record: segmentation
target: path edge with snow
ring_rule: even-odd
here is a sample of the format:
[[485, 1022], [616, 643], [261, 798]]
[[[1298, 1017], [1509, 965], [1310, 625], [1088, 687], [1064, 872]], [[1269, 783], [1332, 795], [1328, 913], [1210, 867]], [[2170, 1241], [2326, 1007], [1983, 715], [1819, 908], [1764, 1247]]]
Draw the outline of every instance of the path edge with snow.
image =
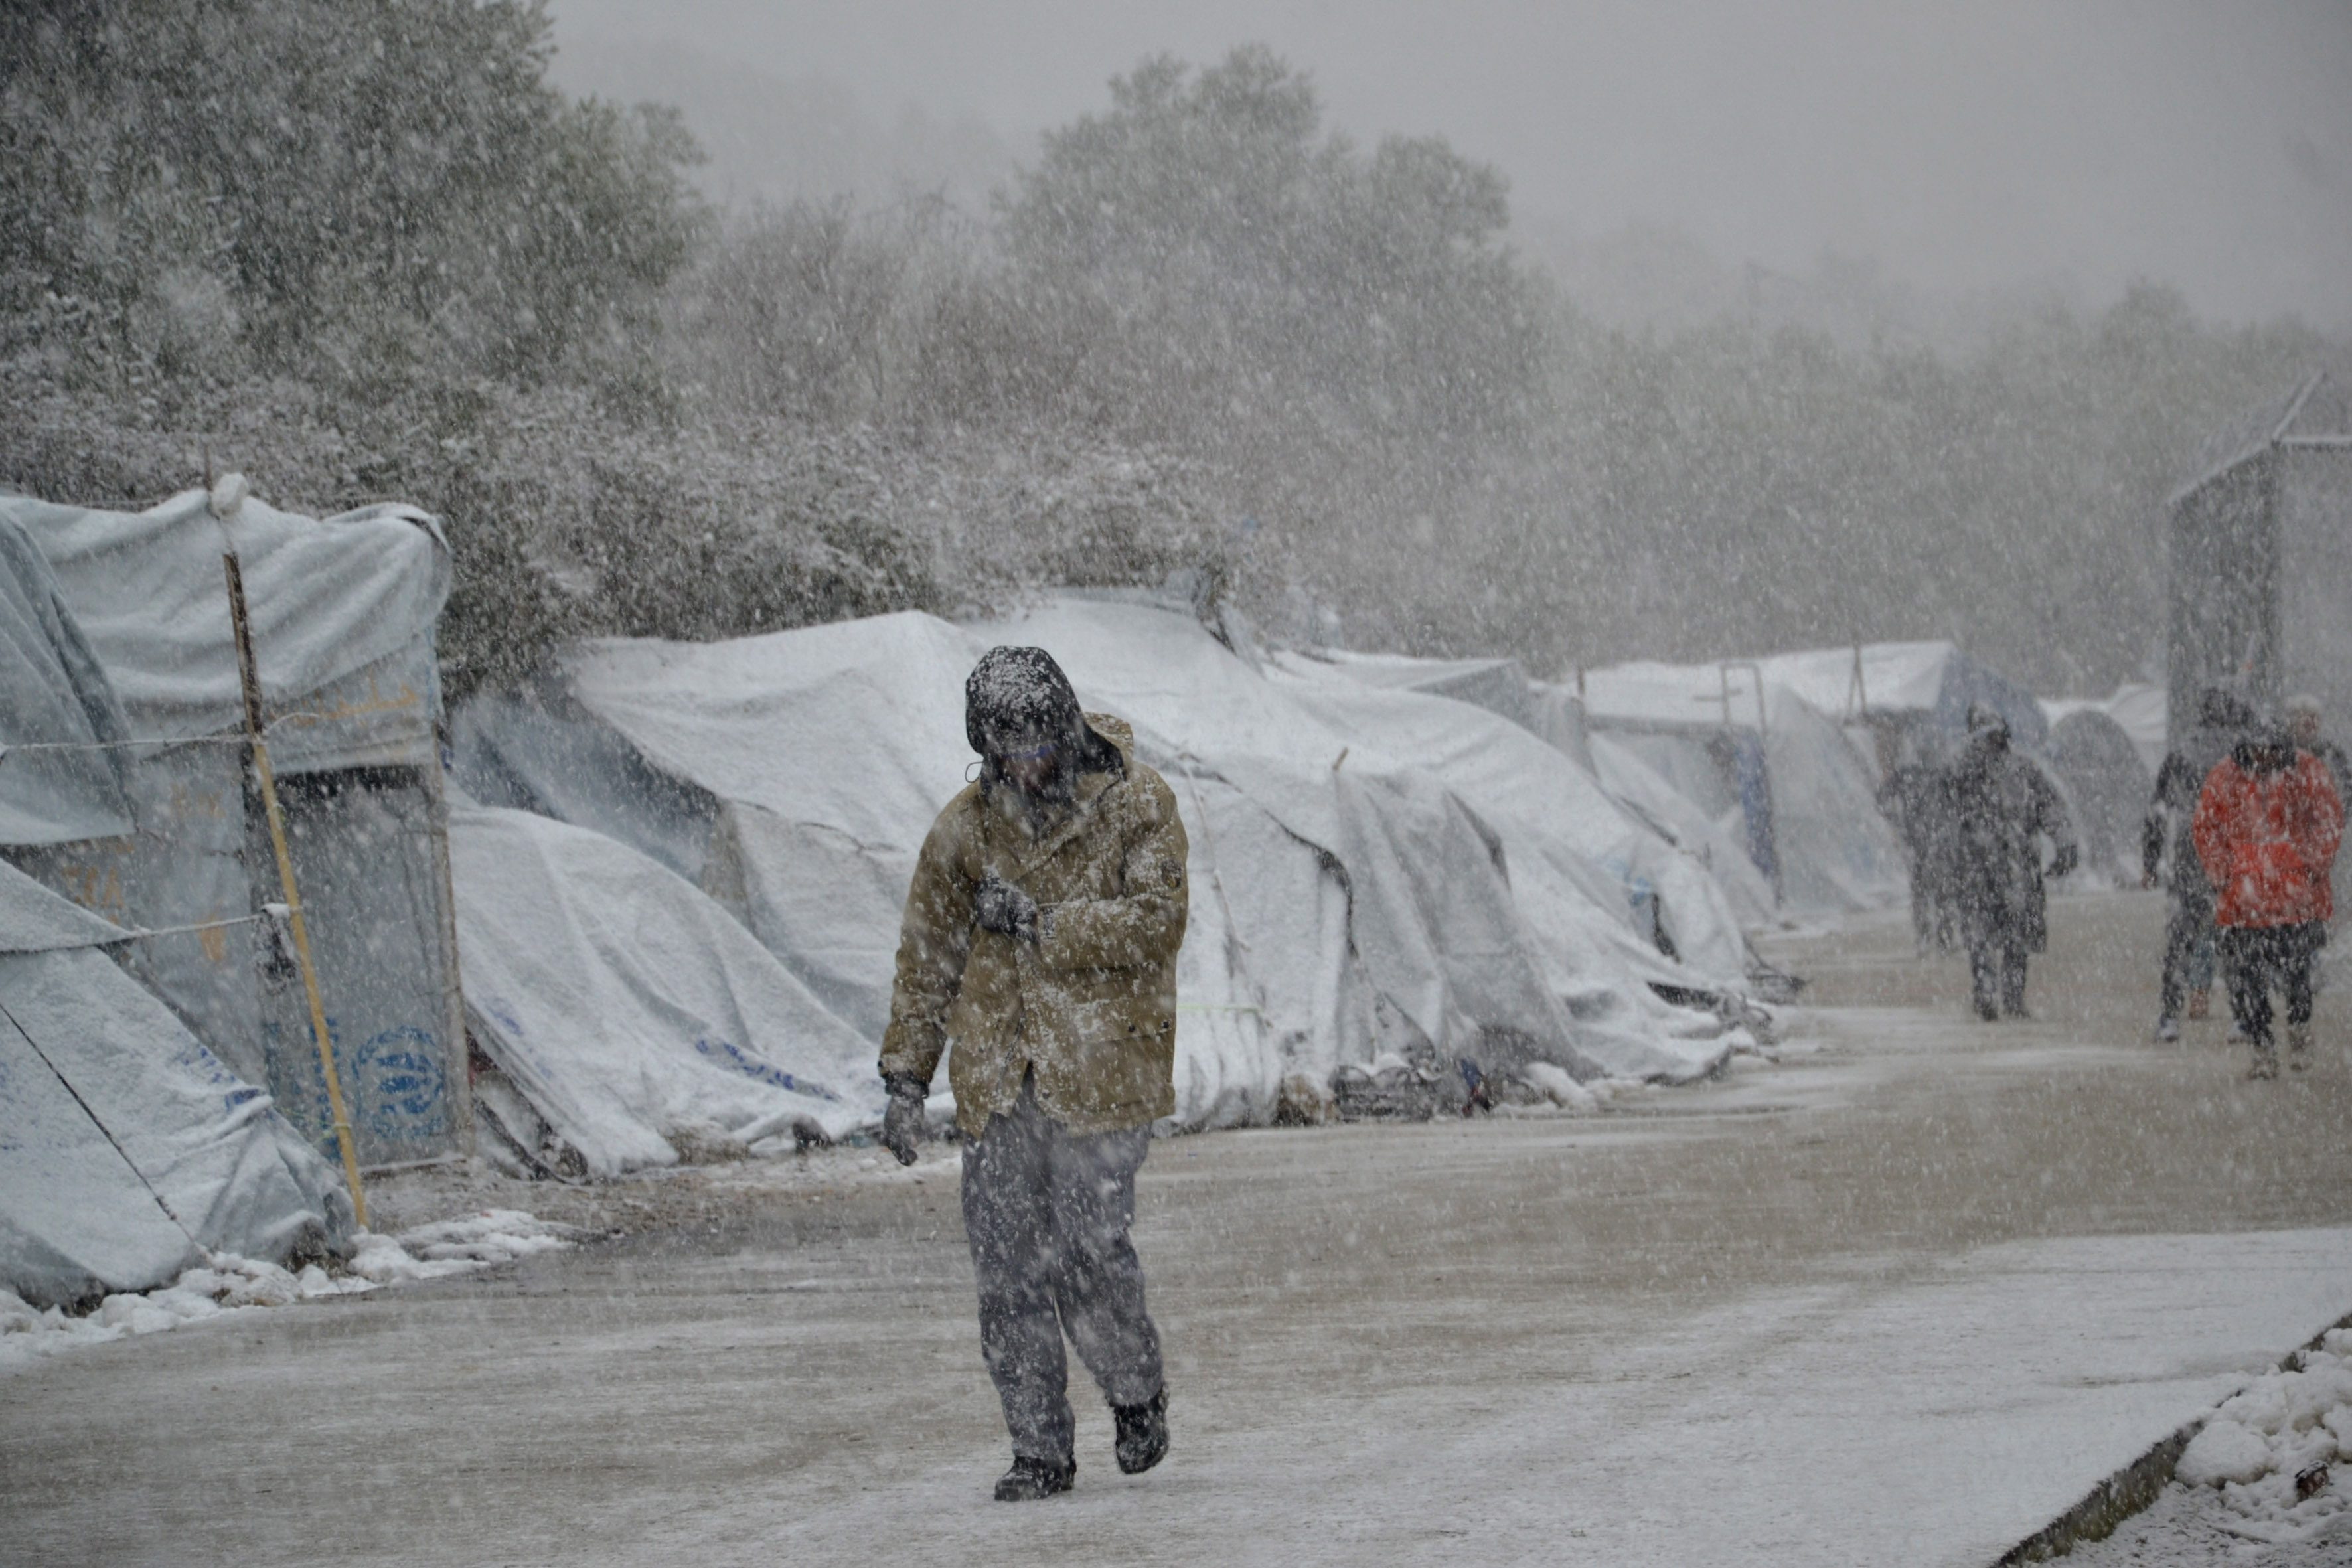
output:
[[[2060, 1558], [2078, 1545], [2101, 1541], [2114, 1533], [2125, 1521], [2152, 1505], [2171, 1483], [2187, 1447], [2215, 1412], [2208, 1409], [2152, 1445], [2140, 1457], [2097, 1483], [2083, 1499], [1999, 1558], [1994, 1568], [2008, 1568]], [[2322, 1348], [2329, 1333], [2352, 1328], [2352, 1313], [2347, 1313], [2277, 1360], [2265, 1373], [2294, 1371], [2302, 1356]]]

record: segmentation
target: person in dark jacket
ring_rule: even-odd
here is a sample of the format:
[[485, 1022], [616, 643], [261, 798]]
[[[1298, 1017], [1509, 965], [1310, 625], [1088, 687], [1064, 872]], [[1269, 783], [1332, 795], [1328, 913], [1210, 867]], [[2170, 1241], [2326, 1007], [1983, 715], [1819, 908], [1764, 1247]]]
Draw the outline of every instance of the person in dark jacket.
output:
[[1927, 761], [1914, 761], [1893, 765], [1875, 795], [1877, 803], [1904, 848], [1909, 878], [1916, 952], [1923, 958], [1935, 951], [1950, 951], [1956, 941], [1954, 900], [1952, 895], [1954, 834], [1947, 771]]
[[1999, 712], [1981, 704], [1969, 710], [1969, 743], [1948, 774], [1956, 840], [1953, 888], [1960, 929], [1969, 952], [1973, 1004], [1979, 1018], [2026, 1017], [2025, 993], [2029, 956], [2046, 949], [2046, 896], [2041, 839], [2049, 839], [2053, 850], [2047, 875], [2063, 878], [2076, 865], [2079, 852], [2067, 812], [2055, 788], [2036, 765], [2011, 752], [2010, 726]]
[[2158, 1041], [2178, 1040], [2184, 999], [2190, 1020], [2205, 1017], [2215, 965], [2213, 893], [2193, 845], [2192, 827], [2200, 793], [2212, 769], [2228, 756], [2245, 734], [2252, 716], [2242, 700], [2223, 687], [2210, 687], [2200, 694], [2199, 725], [2168, 752], [2160, 767], [2142, 830], [2143, 887], [2167, 886], [2170, 900], [2160, 979], [2159, 1015], [2153, 1036]]
[[2211, 771], [2201, 793], [2193, 825], [2194, 847], [2214, 890], [2221, 956], [2228, 974], [2233, 1016], [2254, 1049], [2251, 1078], [2274, 1078], [2277, 1071], [2270, 991], [2284, 992], [2290, 1056], [2296, 1070], [2307, 1066], [2313, 1006], [2313, 968], [2333, 913], [2331, 871], [2344, 829], [2344, 806], [2330, 771], [2318, 757], [2299, 750], [2284, 725], [2259, 729]]
[[1013, 1440], [1013, 1464], [994, 1489], [998, 1501], [1031, 1500], [1070, 1489], [1075, 1478], [1074, 1416], [1066, 1394], [1066, 1333], [1113, 1409], [1118, 1468], [1131, 1475], [1156, 1466], [1170, 1447], [1160, 1339], [1145, 1306], [1143, 1270], [1129, 1235], [1152, 1121], [1174, 1110], [1175, 968], [1188, 918], [1187, 839], [1173, 794], [1157, 772], [1134, 758], [1130, 728], [1116, 718], [1083, 712], [1064, 672], [1041, 647], [995, 647], [983, 656], [966, 682], [967, 737], [981, 758], [981, 776], [947, 804], [921, 847], [907, 903], [879, 1068], [890, 1096], [881, 1140], [903, 1163], [915, 1160], [925, 1099], [943, 1055], [965, 1138], [961, 1199], [978, 1289], [982, 1349]]

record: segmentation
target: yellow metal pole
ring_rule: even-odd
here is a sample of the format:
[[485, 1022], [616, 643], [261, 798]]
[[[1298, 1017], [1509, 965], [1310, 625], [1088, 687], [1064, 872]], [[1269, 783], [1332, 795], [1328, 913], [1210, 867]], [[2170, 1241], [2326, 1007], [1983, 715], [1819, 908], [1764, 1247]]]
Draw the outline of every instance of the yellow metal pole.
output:
[[223, 555], [251, 754], [289, 914], [289, 923], [306, 995], [314, 1039], [328, 1091], [333, 1124], [358, 1225], [368, 1225], [366, 1203], [352, 1137], [307, 933], [303, 911], [263, 732], [259, 688], [238, 557], [232, 552]]

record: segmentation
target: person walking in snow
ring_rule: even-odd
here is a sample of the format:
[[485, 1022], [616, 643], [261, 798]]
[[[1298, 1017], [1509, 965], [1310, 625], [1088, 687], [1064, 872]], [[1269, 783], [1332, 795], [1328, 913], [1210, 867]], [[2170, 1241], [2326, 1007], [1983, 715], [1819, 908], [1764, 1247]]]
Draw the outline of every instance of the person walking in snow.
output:
[[2341, 800], [2352, 792], [2352, 762], [2342, 748], [2325, 735], [2323, 728], [2324, 707], [2319, 699], [2307, 693], [2290, 697], [2283, 707], [2296, 748], [2320, 759], [2328, 768]]
[[2079, 853], [2067, 813], [2054, 787], [2035, 765], [2011, 752], [2010, 724], [1996, 710], [1976, 703], [1968, 710], [1969, 744], [1951, 769], [1948, 784], [1956, 842], [1952, 890], [1970, 962], [1972, 999], [1979, 1016], [1990, 1022], [2003, 1015], [2024, 1018], [2028, 958], [2047, 947], [2046, 894], [2040, 840], [2046, 837], [2053, 847], [2048, 875], [2063, 878], [2074, 868]]
[[2193, 823], [2194, 847], [2214, 891], [2219, 952], [2228, 979], [2233, 1016], [2254, 1050], [2251, 1078], [2275, 1078], [2277, 1069], [2270, 992], [2284, 992], [2290, 1059], [2297, 1071], [2307, 1066], [2313, 1004], [2313, 969], [2333, 912], [2330, 875], [2344, 827], [2344, 804], [2326, 763], [2299, 749], [2284, 726], [2260, 727], [2211, 771], [2200, 795]]
[[1149, 1148], [1150, 1122], [1173, 1111], [1175, 966], [1188, 916], [1187, 842], [1173, 794], [1157, 773], [1135, 760], [1128, 725], [1082, 710], [1065, 674], [1043, 648], [997, 647], [982, 658], [966, 683], [966, 736], [981, 758], [980, 775], [942, 810], [922, 846], [907, 903], [879, 1068], [890, 1096], [882, 1141], [902, 1163], [913, 1163], [929, 1084], [944, 1052], [965, 1139], [961, 1200], [978, 1286], [981, 1346], [1010, 1431], [1014, 1462], [994, 1489], [997, 1500], [1028, 1500], [1068, 1490], [1075, 1481], [1074, 1418], [1066, 1393], [1066, 1331], [1113, 1410], [1118, 1467], [1131, 1475], [1156, 1466], [1170, 1447], [1160, 1342], [1145, 1306], [1143, 1268], [1129, 1239], [1136, 1175]]
[[1877, 805], [1893, 827], [1905, 852], [1909, 878], [1916, 952], [1922, 957], [1954, 946], [1954, 911], [1951, 893], [1954, 831], [1947, 771], [1927, 760], [1914, 760], [1891, 766], [1876, 795]]
[[2213, 892], [2195, 848], [2191, 832], [2200, 794], [2212, 768], [2227, 757], [2246, 733], [2252, 716], [2242, 698], [2217, 685], [2200, 692], [2198, 726], [2163, 760], [2142, 828], [2143, 887], [2168, 886], [2169, 907], [2160, 978], [2159, 1014], [2153, 1036], [2158, 1042], [2178, 1040], [2185, 994], [2187, 1016], [2193, 1020], [2206, 1016], [2215, 965]]

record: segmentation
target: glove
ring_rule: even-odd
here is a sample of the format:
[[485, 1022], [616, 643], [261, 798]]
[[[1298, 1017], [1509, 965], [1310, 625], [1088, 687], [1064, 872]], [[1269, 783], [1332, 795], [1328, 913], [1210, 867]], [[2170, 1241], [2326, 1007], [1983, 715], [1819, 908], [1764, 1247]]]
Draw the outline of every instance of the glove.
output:
[[975, 895], [975, 921], [982, 929], [1033, 943], [1038, 939], [1039, 909], [1034, 900], [1021, 888], [1000, 878], [992, 869], [984, 874]]
[[2059, 847], [2054, 854], [2051, 865], [2049, 874], [2053, 879], [2063, 879], [2077, 868], [2079, 858], [2079, 850], [2075, 846], [2070, 844]]
[[885, 1079], [889, 1098], [880, 1133], [880, 1142], [904, 1165], [913, 1164], [918, 1158], [917, 1146], [922, 1135], [927, 1087], [909, 1075], [892, 1075]]

